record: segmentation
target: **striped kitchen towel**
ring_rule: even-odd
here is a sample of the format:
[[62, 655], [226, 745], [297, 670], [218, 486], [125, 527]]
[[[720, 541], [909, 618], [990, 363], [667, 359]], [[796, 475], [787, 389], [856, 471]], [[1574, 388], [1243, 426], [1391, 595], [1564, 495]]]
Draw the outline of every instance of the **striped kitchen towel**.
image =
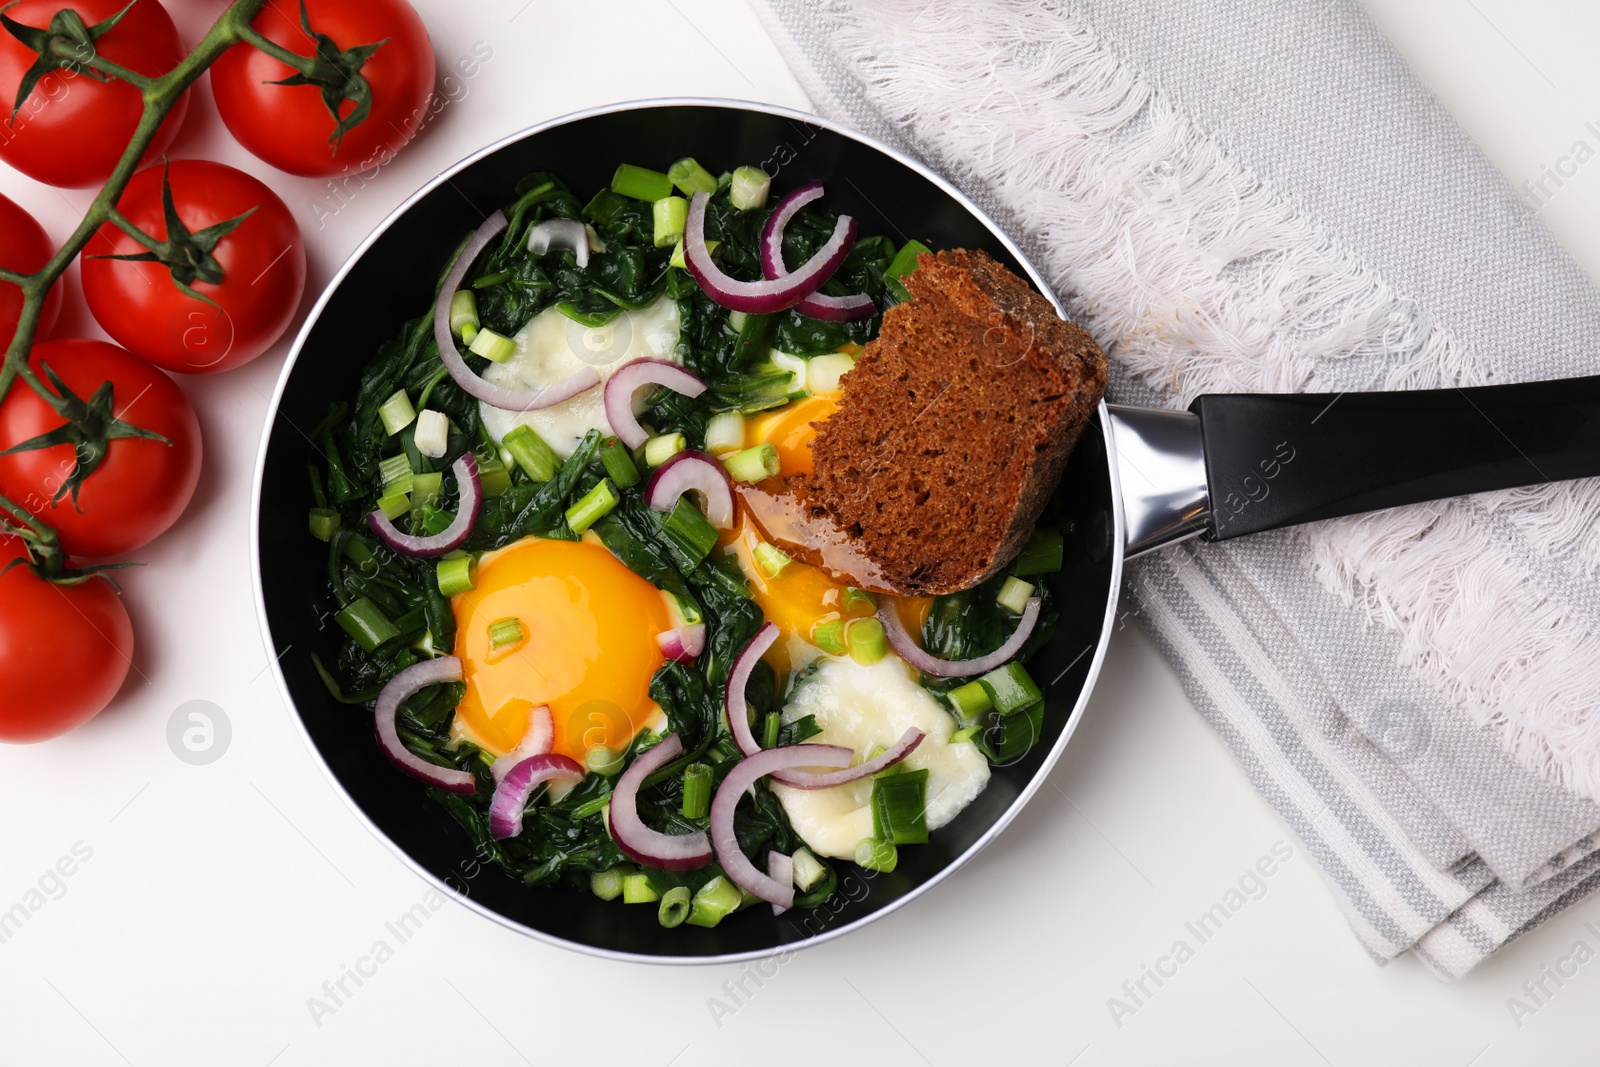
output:
[[[1203, 391], [1313, 391], [1465, 385], [1587, 374], [1600, 347], [1600, 295], [1414, 77], [1353, 0], [1081, 0], [754, 0], [817, 111], [906, 149], [946, 173], [1006, 227], [1112, 357], [1115, 400], [1182, 407]], [[1381, 962], [1409, 950], [1450, 979], [1600, 883], [1600, 485], [1578, 482], [1462, 498], [1206, 546], [1178, 546], [1132, 566], [1129, 583], [1141, 619], [1178, 670], [1187, 691], [1261, 792], [1305, 843], [1365, 947]]]

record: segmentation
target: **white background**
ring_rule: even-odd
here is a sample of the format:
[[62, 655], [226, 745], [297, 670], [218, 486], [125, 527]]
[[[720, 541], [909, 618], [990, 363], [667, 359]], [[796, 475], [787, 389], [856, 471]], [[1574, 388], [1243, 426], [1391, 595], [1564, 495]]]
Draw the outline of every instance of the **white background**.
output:
[[[1081, 1063], [1493, 1064], [1590, 1062], [1600, 963], [1587, 966], [1519, 1028], [1505, 1002], [1600, 919], [1600, 899], [1585, 901], [1448, 987], [1408, 957], [1380, 969], [1365, 955], [1299, 848], [1251, 902], [1135, 1015], [1115, 1026], [1106, 1002], [1288, 833], [1189, 705], [1169, 670], [1136, 627], [1116, 634], [1099, 688], [1064, 759], [1020, 818], [982, 857], [916, 904], [848, 938], [800, 954], [720, 1019], [710, 1009], [741, 968], [666, 968], [608, 963], [539, 944], [447, 903], [333, 1014], [314, 1021], [307, 1001], [387, 934], [383, 926], [423, 898], [428, 888], [359, 824], [319, 773], [276, 692], [254, 619], [247, 552], [252, 461], [285, 344], [241, 371], [184, 381], [206, 432], [206, 469], [191, 510], [124, 580], [139, 639], [135, 670], [114, 706], [86, 727], [46, 745], [0, 750], [0, 911], [19, 899], [77, 841], [93, 856], [0, 952], [0, 1062], [98, 1064], [540, 1063], [695, 1064], [866, 1061], [893, 1064]], [[661, 94], [725, 95], [805, 107], [807, 101], [741, 0], [595, 0], [582, 4], [513, 0], [418, 0], [444, 70], [485, 40], [495, 54], [422, 137], [375, 181], [341, 204], [322, 184], [278, 175], [230, 142], [201, 87], [174, 155], [216, 158], [263, 176], [290, 204], [306, 233], [312, 270], [305, 306], [367, 231], [421, 183], [471, 150], [534, 122], [598, 103]], [[1369, 8], [1426, 80], [1516, 185], [1555, 165], [1600, 114], [1600, 70], [1592, 61], [1600, 10], [1581, 0], [1366, 0]], [[1541, 216], [1592, 272], [1600, 275], [1600, 163], [1593, 162], [1541, 209]], [[190, 699], [215, 702], [233, 726], [229, 750], [209, 767], [180, 763], [166, 743], [168, 717]], [[0, 169], [0, 188], [64, 238], [87, 201]], [[203, 0], [167, 3], [191, 42], [221, 5]], [[79, 305], [75, 275], [60, 335], [100, 335]], [[319, 230], [313, 202], [337, 209]]]

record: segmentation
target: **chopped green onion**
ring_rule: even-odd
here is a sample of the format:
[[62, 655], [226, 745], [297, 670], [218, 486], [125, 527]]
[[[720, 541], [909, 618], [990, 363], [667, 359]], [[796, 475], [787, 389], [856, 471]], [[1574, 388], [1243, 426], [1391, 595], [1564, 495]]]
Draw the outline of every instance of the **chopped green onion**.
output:
[[640, 474], [627, 448], [617, 438], [609, 438], [600, 450], [600, 458], [612, 482], [621, 489], [637, 485], [640, 480]]
[[586, 801], [572, 809], [572, 818], [577, 819], [588, 818], [600, 813], [608, 807], [611, 795], [607, 793]]
[[616, 506], [620, 499], [610, 479], [604, 479], [564, 513], [565, 517], [574, 534], [581, 534]]
[[424, 503], [415, 507], [413, 513], [413, 530], [429, 536], [441, 533], [451, 525], [455, 518], [455, 513], [440, 508], [433, 504]]
[[588, 771], [604, 777], [612, 777], [620, 773], [624, 766], [624, 754], [603, 744], [597, 744], [588, 748], [585, 754], [585, 765]]
[[405, 492], [393, 492], [380, 497], [377, 503], [379, 509], [392, 521], [399, 518], [409, 512], [411, 505], [410, 497]]
[[494, 499], [504, 494], [511, 486], [510, 472], [501, 461], [498, 455], [491, 451], [486, 450], [476, 453], [479, 469], [479, 478], [483, 496], [488, 499]]
[[374, 652], [380, 646], [398, 636], [400, 632], [370, 599], [363, 597], [354, 601], [341, 610], [335, 617], [338, 624], [348, 634], [368, 653]]
[[350, 537], [344, 542], [343, 553], [347, 559], [361, 569], [363, 574], [371, 575], [376, 573], [376, 558], [369, 544], [359, 537]]
[[449, 328], [453, 334], [462, 335], [466, 326], [477, 328], [480, 324], [475, 294], [473, 290], [457, 290], [452, 296], [449, 313]]
[[530, 425], [522, 424], [514, 427], [503, 437], [502, 444], [525, 474], [534, 482], [548, 482], [554, 477], [560, 462], [554, 451]]
[[679, 452], [687, 448], [687, 438], [681, 433], [670, 433], [649, 438], [644, 444], [644, 459], [647, 466], [654, 468], [662, 465]]
[[777, 747], [781, 723], [780, 713], [774, 711], [766, 714], [763, 726], [762, 748], [769, 749]]
[[979, 729], [978, 725], [973, 725], [965, 727], [953, 732], [949, 738], [947, 743], [952, 744], [969, 741], [976, 735]]
[[382, 496], [395, 493], [409, 494], [412, 488], [413, 472], [409, 459], [404, 452], [383, 459], [379, 465], [379, 473], [382, 483]]
[[1014, 577], [1007, 577], [997, 597], [997, 603], [1014, 613], [1021, 614], [1026, 608], [1028, 599], [1034, 594], [1035, 586]]
[[738, 409], [716, 413], [708, 422], [705, 434], [705, 443], [707, 451], [715, 455], [739, 451], [745, 446], [745, 418]]
[[414, 475], [412, 481], [411, 496], [414, 507], [421, 508], [422, 506], [434, 504], [437, 500], [442, 486], [442, 474], [438, 472], [425, 472]]
[[669, 546], [677, 548], [682, 557], [685, 571], [693, 570], [703, 562], [717, 542], [718, 532], [686, 495], [676, 502], [673, 509], [662, 522], [663, 532], [669, 536]]
[[648, 876], [641, 872], [630, 872], [623, 875], [622, 882], [622, 897], [625, 903], [654, 903], [661, 897], [650, 884]]
[[716, 926], [725, 916], [742, 907], [743, 898], [739, 888], [723, 875], [717, 875], [705, 883], [694, 895], [691, 912], [687, 920], [688, 924], [707, 928]]
[[993, 706], [987, 690], [982, 686], [981, 682], [974, 680], [952, 689], [947, 695], [962, 722], [970, 722]]
[[775, 446], [770, 441], [762, 444], [733, 454], [723, 460], [727, 472], [733, 480], [741, 482], [757, 482], [777, 474], [780, 467], [779, 457]]
[[616, 169], [610, 186], [611, 190], [621, 195], [642, 201], [653, 202], [671, 194], [673, 185], [667, 174], [629, 164], [622, 164]]
[[516, 353], [516, 341], [487, 328], [480, 330], [468, 346], [471, 352], [496, 363], [502, 363]]
[[995, 712], [986, 717], [984, 726], [973, 738], [974, 743], [992, 764], [1000, 765], [1009, 764], [1030, 750], [1042, 735], [1044, 703], [1040, 701], [1019, 712], [1003, 717]]
[[627, 207], [627, 201], [608, 188], [599, 190], [581, 212], [584, 216], [602, 224], [614, 221], [619, 212]]
[[803, 892], [809, 891], [826, 875], [827, 869], [806, 847], [800, 847], [791, 857], [793, 865], [793, 879], [795, 886]]
[[730, 203], [739, 210], [750, 210], [765, 207], [770, 189], [771, 179], [761, 168], [752, 166], [740, 166], [733, 171], [729, 191]]
[[818, 395], [837, 396], [841, 391], [840, 378], [854, 368], [857, 361], [846, 353], [833, 353], [813, 357], [809, 362], [807, 377], [810, 392]]
[[843, 655], [846, 650], [844, 638], [845, 621], [837, 618], [820, 621], [815, 624], [812, 631], [812, 643], [821, 650], [832, 655]]
[[703, 621], [703, 617], [697, 606], [690, 600], [675, 594], [667, 593], [672, 611], [679, 626], [687, 626], [694, 625]]
[[928, 839], [928, 828], [926, 822], [926, 788], [929, 772], [926, 768], [887, 776], [875, 776], [871, 799], [875, 838], [898, 845], [925, 843]]
[[654, 227], [653, 236], [654, 245], [659, 248], [667, 247], [679, 242], [684, 231], [688, 208], [688, 201], [679, 196], [667, 196], [655, 201], [652, 205], [652, 214]]
[[792, 557], [775, 546], [765, 542], [759, 542], [752, 552], [755, 561], [763, 572], [770, 578], [777, 578], [789, 564], [793, 562]]
[[701, 763], [691, 763], [685, 770], [683, 776], [683, 791], [681, 811], [685, 818], [694, 819], [706, 818], [709, 811], [712, 795], [713, 770], [709, 765]]
[[379, 414], [387, 435], [392, 436], [410, 424], [417, 414], [406, 391], [402, 389], [395, 392], [380, 406]]
[[453, 596], [475, 589], [476, 565], [476, 557], [471, 555], [441, 558], [436, 565], [436, 582], [440, 593], [445, 596]]
[[614, 900], [622, 894], [623, 880], [623, 868], [615, 867], [605, 871], [590, 872], [590, 884], [591, 890], [596, 897], [606, 901]]
[[1042, 700], [1043, 694], [1021, 663], [1013, 661], [982, 676], [978, 681], [988, 695], [995, 709], [1003, 716], [1022, 710]]
[[1060, 571], [1063, 565], [1064, 537], [1061, 530], [1052, 528], [1038, 528], [1024, 545], [1012, 566], [1012, 574], [1019, 576], [1053, 573]]
[[480, 332], [480, 327], [471, 323], [469, 323], [463, 326], [461, 333], [462, 341], [469, 348]]
[[518, 645], [526, 640], [526, 632], [519, 617], [507, 617], [489, 623], [488, 630], [491, 651], [500, 651], [509, 647]]
[[873, 594], [855, 587], [847, 587], [844, 592], [842, 603], [844, 611], [847, 615], [856, 616], [867, 616], [875, 614], [877, 607], [877, 602]]
[[877, 618], [865, 618], [852, 621], [846, 629], [846, 640], [850, 655], [853, 660], [864, 665], [869, 665], [882, 661], [887, 651], [886, 634], [882, 623]]
[[[687, 265], [681, 236], [675, 244], [674, 250], [669, 259], [669, 265], [687, 270]], [[721, 241], [708, 239], [705, 243], [708, 256], [713, 254], [720, 245]]]
[[717, 189], [718, 179], [692, 157], [685, 157], [672, 164], [665, 173], [674, 186], [686, 196], [691, 196], [696, 192], [714, 193]]
[[674, 928], [682, 924], [690, 913], [692, 902], [690, 891], [687, 886], [677, 886], [668, 890], [661, 899], [658, 909], [658, 921], [663, 928]]
[[325, 542], [331, 540], [334, 532], [340, 528], [341, 520], [340, 512], [323, 506], [310, 509], [308, 524], [311, 535]]
[[896, 868], [898, 856], [896, 846], [892, 843], [871, 837], [861, 839], [855, 848], [854, 860], [860, 867], [889, 874]]
[[910, 240], [900, 248], [884, 275], [886, 287], [901, 301], [912, 299], [910, 293], [899, 279], [917, 269], [919, 255], [932, 251], [927, 246], [915, 240]]
[[414, 442], [418, 452], [431, 459], [437, 459], [443, 457], [448, 449], [448, 440], [450, 425], [448, 417], [441, 412], [433, 410], [424, 410], [417, 415], [414, 436]]

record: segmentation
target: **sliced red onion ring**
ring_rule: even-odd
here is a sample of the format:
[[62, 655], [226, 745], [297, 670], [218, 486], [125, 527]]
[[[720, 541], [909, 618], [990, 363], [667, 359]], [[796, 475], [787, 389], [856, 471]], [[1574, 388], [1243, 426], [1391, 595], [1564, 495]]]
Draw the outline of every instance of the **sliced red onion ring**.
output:
[[467, 242], [443, 283], [435, 306], [434, 331], [441, 358], [453, 380], [468, 394], [492, 407], [514, 411], [540, 410], [565, 401], [599, 384], [601, 378], [591, 366], [584, 368], [561, 383], [534, 391], [513, 389], [493, 384], [476, 375], [461, 356], [450, 329], [449, 314], [452, 299], [475, 259], [506, 226], [507, 221], [502, 211], [497, 211], [487, 219]]
[[[919, 746], [925, 736], [922, 730], [909, 726], [895, 744], [874, 758], [852, 767], [837, 771], [821, 773], [807, 771], [789, 770], [773, 772], [772, 779], [780, 783], [800, 789], [821, 789], [851, 782], [880, 772], [906, 758]], [[815, 747], [808, 744], [794, 747]]]
[[521, 833], [526, 805], [534, 789], [541, 783], [554, 780], [575, 782], [584, 778], [584, 769], [568, 756], [551, 753], [529, 756], [517, 763], [498, 784], [491, 801], [489, 820], [491, 835], [497, 839], [516, 837]]
[[945, 678], [964, 677], [984, 673], [994, 669], [1014, 658], [1026, 643], [1037, 623], [1041, 609], [1040, 598], [1030, 598], [1014, 632], [1001, 647], [986, 656], [962, 661], [944, 660], [923, 650], [903, 627], [897, 613], [887, 601], [879, 607], [877, 614], [892, 647], [907, 663], [931, 676]]
[[837, 270], [847, 256], [855, 240], [857, 224], [851, 216], [841, 215], [829, 240], [799, 269], [780, 278], [749, 282], [734, 280], [715, 265], [706, 244], [705, 219], [709, 195], [698, 191], [690, 202], [683, 238], [686, 263], [691, 274], [711, 298], [724, 307], [745, 313], [762, 314], [777, 312], [794, 306], [811, 294]]
[[[786, 226], [803, 207], [823, 196], [822, 183], [812, 182], [798, 187], [779, 202], [765, 224], [760, 242], [760, 255], [764, 276], [770, 279], [780, 279], [790, 276], [782, 256], [782, 240]], [[862, 293], [839, 297], [814, 292], [800, 301], [796, 308], [801, 314], [822, 320], [838, 322], [852, 321], [868, 317], [875, 313], [876, 306], [869, 295]]]
[[697, 623], [658, 634], [657, 638], [658, 646], [667, 659], [680, 663], [691, 663], [704, 651], [706, 636], [706, 627], [704, 623]]
[[661, 870], [688, 870], [703, 867], [711, 861], [714, 852], [704, 831], [683, 835], [663, 834], [644, 825], [637, 812], [637, 793], [647, 776], [682, 753], [682, 742], [676, 734], [672, 734], [638, 757], [618, 779], [612, 793], [609, 808], [609, 825], [612, 836], [621, 851], [636, 862]]
[[[774, 850], [769, 850], [767, 858], [767, 875], [776, 883], [781, 886], [793, 886], [793, 861], [791, 856]], [[773, 903], [771, 908], [775, 916], [781, 914], [789, 908]]]
[[432, 557], [442, 555], [460, 546], [471, 533], [481, 513], [483, 497], [477, 462], [472, 452], [466, 452], [451, 467], [460, 489], [460, 498], [457, 513], [450, 525], [436, 535], [420, 536], [402, 533], [381, 509], [368, 514], [368, 525], [383, 542], [396, 551], [412, 557]]
[[742, 754], [748, 757], [762, 751], [751, 732], [745, 689], [755, 665], [776, 640], [779, 634], [778, 626], [768, 621], [755, 633], [734, 662], [726, 685], [725, 706], [730, 732]]
[[527, 248], [530, 253], [541, 256], [552, 250], [565, 249], [574, 252], [578, 268], [583, 268], [587, 266], [591, 249], [589, 235], [586, 225], [576, 220], [561, 218], [550, 218], [530, 228], [527, 239]]
[[549, 705], [540, 705], [530, 710], [529, 724], [524, 736], [514, 748], [491, 765], [491, 773], [497, 783], [501, 782], [509, 772], [521, 762], [533, 756], [550, 753], [553, 743], [553, 718]]
[[719, 530], [733, 527], [734, 515], [733, 492], [726, 470], [714, 457], [700, 451], [685, 450], [676, 454], [654, 472], [646, 490], [646, 501], [652, 509], [662, 512], [670, 512], [680, 497], [687, 492], [699, 493], [706, 519]]
[[854, 755], [850, 749], [830, 745], [805, 744], [779, 747], [761, 751], [742, 760], [731, 769], [719, 787], [710, 810], [711, 837], [717, 858], [728, 877], [738, 885], [772, 904], [787, 908], [793, 906], [794, 888], [791, 878], [788, 884], [781, 884], [759, 870], [740, 849], [734, 827], [734, 814], [741, 796], [760, 778], [777, 771], [803, 766], [844, 767]]
[[638, 391], [647, 386], [663, 386], [691, 398], [700, 396], [707, 388], [704, 382], [690, 371], [664, 360], [647, 358], [635, 360], [615, 371], [607, 382], [604, 391], [604, 408], [607, 420], [615, 436], [628, 448], [638, 448], [650, 435], [640, 425], [633, 411], [633, 400]]
[[463, 678], [461, 661], [452, 655], [422, 661], [399, 672], [381, 690], [375, 708], [375, 728], [380, 748], [396, 767], [427, 784], [450, 792], [470, 794], [475, 792], [476, 780], [471, 772], [438, 765], [423, 759], [408, 749], [399, 736], [396, 724], [398, 709], [404, 701], [422, 689], [432, 685], [459, 682]]

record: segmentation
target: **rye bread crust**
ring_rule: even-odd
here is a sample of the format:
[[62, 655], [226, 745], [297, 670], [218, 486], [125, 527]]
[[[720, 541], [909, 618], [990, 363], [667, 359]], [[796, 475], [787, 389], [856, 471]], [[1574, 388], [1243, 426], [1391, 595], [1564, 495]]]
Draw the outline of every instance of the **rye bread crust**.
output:
[[1103, 396], [1107, 377], [1106, 357], [1082, 328], [1065, 320], [1025, 282], [982, 251], [953, 250], [920, 256], [918, 269], [904, 280], [914, 299], [885, 312], [879, 337], [866, 346], [856, 367], [846, 375], [839, 411], [820, 425], [813, 444], [814, 472], [790, 482], [815, 518], [828, 517], [851, 536], [896, 592], [917, 595], [942, 594], [969, 588], [994, 575], [1019, 552], [1061, 476], [1072, 447]]

